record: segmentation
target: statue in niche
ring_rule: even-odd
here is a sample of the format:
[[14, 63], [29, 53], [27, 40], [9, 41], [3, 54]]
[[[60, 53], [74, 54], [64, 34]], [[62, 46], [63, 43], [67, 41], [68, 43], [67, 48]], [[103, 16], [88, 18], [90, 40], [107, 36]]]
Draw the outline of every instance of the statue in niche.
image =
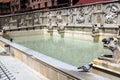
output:
[[68, 14], [70, 22], [68, 23], [73, 23], [73, 19], [74, 15], [73, 12], [74, 14], [74, 9], [69, 9], [68, 12]]
[[57, 17], [57, 23], [58, 31], [61, 31], [65, 29], [66, 24], [67, 23], [63, 22], [62, 16], [62, 12], [60, 11], [58, 11], [57, 14], [56, 19]]
[[5, 19], [4, 21], [4, 25], [7, 26], [9, 25], [7, 24], [11, 21], [9, 19]]
[[48, 21], [46, 22], [50, 23], [52, 19], [52, 15], [51, 12], [48, 12], [47, 17], [47, 18]]
[[62, 12], [61, 11], [57, 11], [57, 16], [56, 14], [57, 22], [60, 23], [63, 21], [62, 18]]
[[27, 26], [25, 19], [26, 18], [22, 18], [21, 20], [20, 18], [19, 27], [22, 26]]
[[47, 28], [50, 30], [54, 29], [53, 28], [52, 20], [52, 16], [51, 12], [48, 12], [47, 17]]
[[84, 14], [85, 16], [84, 11], [84, 10], [85, 9], [81, 8], [77, 10], [76, 19], [77, 22], [80, 23], [84, 23], [85, 21]]
[[115, 20], [118, 16], [119, 8], [115, 5], [108, 5], [106, 8], [107, 11], [105, 15], [106, 20], [105, 18], [105, 23], [111, 24], [116, 23], [118, 22]]
[[104, 55], [99, 57], [98, 59], [103, 60], [109, 61], [115, 63], [120, 63], [120, 46], [118, 44], [118, 40], [116, 38], [110, 37], [109, 38], [105, 38], [102, 40], [103, 44], [103, 46], [112, 51], [113, 55]]
[[39, 17], [36, 13], [34, 16], [34, 24], [40, 24], [39, 19]]

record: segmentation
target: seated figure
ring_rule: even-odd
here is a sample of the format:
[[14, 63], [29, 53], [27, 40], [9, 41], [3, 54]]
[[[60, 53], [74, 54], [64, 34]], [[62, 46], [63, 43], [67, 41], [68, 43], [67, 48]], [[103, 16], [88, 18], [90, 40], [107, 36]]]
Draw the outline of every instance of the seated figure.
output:
[[104, 55], [99, 57], [99, 59], [105, 60], [116, 63], [120, 63], [120, 46], [118, 44], [118, 40], [115, 38], [105, 38], [101, 41], [103, 42], [103, 46], [108, 49], [112, 51], [114, 53], [111, 55]]

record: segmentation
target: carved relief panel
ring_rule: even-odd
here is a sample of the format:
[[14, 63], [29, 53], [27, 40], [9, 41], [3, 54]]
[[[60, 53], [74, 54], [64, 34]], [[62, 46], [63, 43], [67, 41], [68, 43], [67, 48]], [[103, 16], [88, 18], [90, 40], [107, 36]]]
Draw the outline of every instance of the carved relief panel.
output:
[[68, 9], [67, 13], [68, 17], [68, 24], [75, 24], [76, 22], [76, 9], [74, 8], [70, 8], [72, 9]]
[[93, 18], [94, 6], [90, 5], [92, 6], [88, 6], [84, 7], [85, 22], [86, 24], [91, 23], [93, 22]]
[[39, 21], [41, 25], [43, 22], [42, 18], [43, 20], [43, 13], [42, 12], [38, 12], [39, 17]]
[[36, 25], [40, 25], [40, 17], [39, 13], [34, 13], [33, 16], [33, 21], [34, 27]]
[[10, 19], [9, 24], [11, 29], [17, 27], [17, 16], [11, 16]]
[[66, 9], [65, 9], [61, 10], [61, 12], [62, 18], [64, 23], [68, 23], [68, 19], [67, 12], [69, 10]]
[[56, 26], [57, 20], [56, 18], [57, 14], [56, 15], [57, 11], [52, 11], [52, 21], [55, 26]]
[[9, 27], [10, 17], [6, 17], [4, 18], [3, 19], [3, 27]]
[[48, 13], [45, 11], [46, 12], [42, 12], [42, 24], [45, 25], [47, 24], [47, 17]]
[[48, 29], [52, 29], [53, 27], [53, 18], [52, 20], [53, 15], [52, 11], [48, 11], [47, 14], [47, 27]]
[[76, 9], [76, 21], [78, 24], [86, 22], [85, 21], [85, 12], [83, 7], [80, 7]]
[[25, 14], [25, 21], [28, 27], [34, 26], [33, 25], [33, 14], [31, 13], [29, 14]]
[[58, 23], [59, 23], [63, 22], [62, 11], [60, 10], [59, 9], [56, 13], [57, 24]]
[[26, 19], [25, 16], [26, 15], [19, 15], [18, 18], [18, 27], [22, 27], [27, 26], [26, 20], [24, 19]]
[[118, 22], [118, 14], [120, 10], [120, 7], [119, 9], [118, 5], [114, 4], [110, 3], [112, 4], [107, 4], [105, 7], [105, 11], [104, 9], [105, 15], [104, 14], [105, 19], [105, 23], [108, 24], [117, 24]]

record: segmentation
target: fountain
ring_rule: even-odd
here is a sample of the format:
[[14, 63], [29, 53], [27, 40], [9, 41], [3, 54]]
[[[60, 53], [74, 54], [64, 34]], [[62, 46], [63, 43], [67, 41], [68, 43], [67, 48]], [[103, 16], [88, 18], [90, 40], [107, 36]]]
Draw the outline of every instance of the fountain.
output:
[[110, 38], [105, 38], [102, 40], [103, 44], [104, 47], [112, 51], [113, 54], [111, 55], [103, 55], [94, 60], [93, 63], [94, 64], [93, 67], [94, 65], [93, 72], [99, 74], [103, 76], [111, 77], [112, 79], [112, 80], [116, 79], [114, 80], [118, 80], [120, 75], [120, 46], [118, 44], [118, 39], [111, 37], [112, 38], [108, 37]]

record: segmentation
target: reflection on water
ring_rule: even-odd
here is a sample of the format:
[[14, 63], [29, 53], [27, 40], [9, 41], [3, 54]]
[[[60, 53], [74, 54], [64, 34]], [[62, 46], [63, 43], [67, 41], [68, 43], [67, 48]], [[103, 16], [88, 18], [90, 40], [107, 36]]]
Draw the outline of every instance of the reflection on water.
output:
[[16, 42], [25, 46], [32, 49], [42, 53], [44, 54], [52, 57], [67, 63], [75, 66], [80, 66], [86, 64], [90, 62], [95, 58], [102, 54], [111, 54], [111, 52], [109, 50], [105, 49], [104, 50], [101, 42], [95, 42], [83, 40], [67, 38], [63, 38], [54, 36], [48, 36], [38, 35], [34, 35], [36, 36], [32, 36], [16, 37], [14, 38], [15, 42]]

